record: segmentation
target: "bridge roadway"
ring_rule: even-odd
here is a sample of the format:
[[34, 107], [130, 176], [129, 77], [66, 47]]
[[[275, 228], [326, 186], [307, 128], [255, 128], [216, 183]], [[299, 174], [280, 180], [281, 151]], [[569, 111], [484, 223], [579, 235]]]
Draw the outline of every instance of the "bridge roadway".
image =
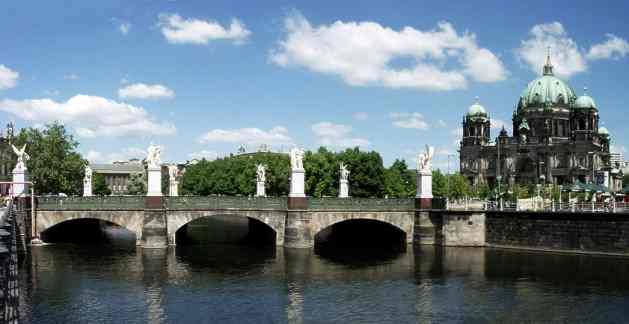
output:
[[416, 211], [414, 199], [367, 199], [309, 198], [305, 206], [302, 200], [300, 206], [291, 206], [290, 198], [269, 198], [223, 197], [209, 196], [211, 197], [161, 197], [157, 203], [154, 198], [148, 199], [144, 197], [95, 197], [39, 198], [35, 216], [33, 219], [34, 237], [41, 237], [41, 233], [60, 223], [78, 219], [98, 219], [116, 224], [136, 234], [137, 244], [147, 248], [174, 245], [176, 233], [183, 226], [202, 217], [224, 216], [245, 217], [257, 220], [265, 224], [275, 232], [276, 245], [300, 248], [309, 248], [314, 246], [314, 240], [316, 235], [327, 228], [340, 222], [359, 219], [373, 220], [393, 226], [404, 233], [407, 244], [413, 242]]

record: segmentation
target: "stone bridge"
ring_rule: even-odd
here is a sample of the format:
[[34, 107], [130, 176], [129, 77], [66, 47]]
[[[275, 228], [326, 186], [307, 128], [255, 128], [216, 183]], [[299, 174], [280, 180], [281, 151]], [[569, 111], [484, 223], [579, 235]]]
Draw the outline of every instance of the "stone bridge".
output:
[[320, 199], [310, 198], [306, 208], [289, 208], [289, 199], [283, 198], [211, 197], [164, 197], [159, 204], [139, 197], [70, 197], [66, 198], [39, 198], [36, 216], [33, 220], [34, 236], [39, 237], [47, 230], [60, 223], [78, 219], [97, 219], [116, 224], [127, 229], [136, 235], [138, 245], [146, 247], [157, 247], [176, 244], [175, 235], [181, 227], [199, 218], [218, 216], [244, 217], [257, 220], [265, 224], [275, 232], [276, 245], [301, 248], [308, 248], [313, 246], [317, 234], [328, 227], [344, 221], [364, 219], [378, 221], [392, 226], [403, 232], [407, 243], [412, 243], [414, 235], [415, 203], [414, 199], [348, 199], [330, 198]]

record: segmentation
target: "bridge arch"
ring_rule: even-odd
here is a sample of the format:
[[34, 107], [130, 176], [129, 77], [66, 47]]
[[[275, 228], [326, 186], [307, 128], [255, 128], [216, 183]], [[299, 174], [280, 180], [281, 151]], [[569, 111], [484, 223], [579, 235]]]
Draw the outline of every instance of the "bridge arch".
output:
[[340, 212], [337, 211], [333, 212], [313, 212], [311, 226], [311, 232], [313, 238], [322, 231], [336, 224], [347, 221], [354, 220], [370, 220], [388, 224], [404, 232], [407, 245], [408, 244], [412, 243], [413, 237], [414, 212]]
[[142, 237], [143, 221], [144, 216], [142, 211], [99, 211], [95, 210], [91, 211], [43, 211], [39, 210], [37, 213], [37, 225], [36, 232], [37, 236], [41, 236], [41, 233], [61, 223], [68, 221], [82, 219], [96, 219], [106, 221], [115, 224], [135, 233], [137, 242], [139, 243]]
[[276, 245], [281, 247], [284, 243], [284, 233], [286, 213], [277, 211], [243, 210], [210, 210], [206, 211], [169, 211], [167, 214], [167, 223], [168, 245], [176, 245], [176, 234], [179, 229], [185, 225], [193, 221], [201, 218], [217, 216], [225, 216], [244, 217], [254, 219], [265, 224], [275, 232], [276, 236]]

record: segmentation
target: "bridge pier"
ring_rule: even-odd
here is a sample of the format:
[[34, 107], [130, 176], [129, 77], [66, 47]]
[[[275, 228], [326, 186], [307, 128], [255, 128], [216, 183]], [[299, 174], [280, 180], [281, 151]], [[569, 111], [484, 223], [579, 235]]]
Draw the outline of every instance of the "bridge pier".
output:
[[163, 208], [163, 196], [147, 196], [145, 199], [145, 207], [143, 219], [143, 227], [141, 244], [143, 248], [166, 248], [168, 245], [168, 236], [167, 227], [166, 212]]
[[284, 238], [284, 246], [290, 248], [314, 248], [314, 236], [311, 229], [312, 213], [305, 210], [290, 210], [287, 212]]

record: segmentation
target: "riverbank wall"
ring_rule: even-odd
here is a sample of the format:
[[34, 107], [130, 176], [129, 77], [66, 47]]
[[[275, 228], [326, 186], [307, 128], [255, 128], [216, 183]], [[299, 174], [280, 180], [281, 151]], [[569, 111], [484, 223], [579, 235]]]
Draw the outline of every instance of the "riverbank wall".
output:
[[433, 211], [416, 218], [415, 243], [446, 246], [490, 247], [520, 249], [553, 252], [622, 255], [629, 256], [629, 214], [615, 213], [531, 212], [515, 211]]

